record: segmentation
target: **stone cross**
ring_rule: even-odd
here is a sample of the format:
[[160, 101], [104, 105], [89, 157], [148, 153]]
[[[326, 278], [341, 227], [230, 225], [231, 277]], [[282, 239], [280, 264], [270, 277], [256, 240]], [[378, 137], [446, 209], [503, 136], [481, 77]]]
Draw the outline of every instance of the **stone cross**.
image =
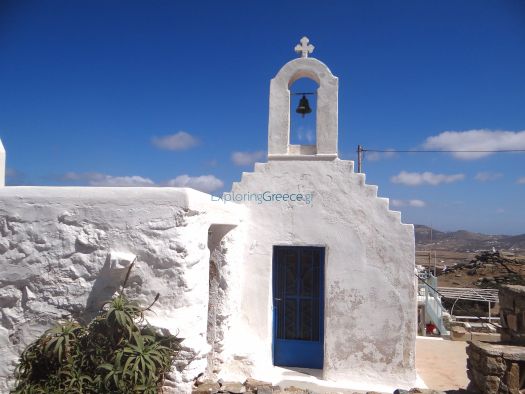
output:
[[301, 44], [296, 45], [295, 48], [295, 52], [300, 53], [302, 58], [307, 58], [309, 53], [312, 53], [315, 47], [313, 45], [309, 44], [309, 40], [306, 36], [302, 38], [301, 38], [300, 42]]

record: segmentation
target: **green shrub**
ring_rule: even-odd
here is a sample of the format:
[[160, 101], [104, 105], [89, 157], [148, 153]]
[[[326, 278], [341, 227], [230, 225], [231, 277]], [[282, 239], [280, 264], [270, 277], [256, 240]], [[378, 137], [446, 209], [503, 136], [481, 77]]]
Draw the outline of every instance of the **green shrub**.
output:
[[126, 298], [122, 292], [104, 305], [96, 317], [86, 327], [75, 321], [67, 321], [47, 331], [23, 351], [15, 371], [16, 386], [12, 393], [18, 394], [49, 393], [84, 393], [88, 394], [113, 393], [160, 393], [165, 374], [170, 370], [173, 359], [180, 347], [181, 339], [169, 334], [163, 334], [154, 328], [144, 323], [144, 312], [150, 309], [157, 300], [159, 294], [151, 305], [144, 309]]

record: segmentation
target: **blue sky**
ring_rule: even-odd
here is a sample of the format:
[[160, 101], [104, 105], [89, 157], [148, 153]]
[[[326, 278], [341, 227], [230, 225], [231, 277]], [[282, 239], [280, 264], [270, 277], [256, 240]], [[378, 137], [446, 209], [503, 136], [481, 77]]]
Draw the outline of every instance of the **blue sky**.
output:
[[[516, 1], [256, 1], [12, 1], [0, 3], [0, 136], [7, 151], [8, 185], [187, 185], [217, 193], [229, 190], [243, 171], [252, 171], [254, 160], [266, 161], [269, 81], [284, 64], [297, 56], [292, 49], [304, 34], [316, 47], [313, 56], [326, 63], [339, 79], [339, 142], [341, 158], [354, 160], [357, 143], [369, 149], [525, 149], [525, 1]], [[490, 233], [525, 234], [525, 153], [514, 153], [461, 157], [446, 153], [366, 154], [364, 165], [368, 183], [379, 185], [379, 195], [391, 198], [391, 206], [403, 212], [403, 221], [430, 225], [443, 230], [463, 229]], [[312, 133], [312, 117], [294, 119], [293, 141], [307, 143]], [[296, 91], [314, 88], [310, 81], [297, 81]]]

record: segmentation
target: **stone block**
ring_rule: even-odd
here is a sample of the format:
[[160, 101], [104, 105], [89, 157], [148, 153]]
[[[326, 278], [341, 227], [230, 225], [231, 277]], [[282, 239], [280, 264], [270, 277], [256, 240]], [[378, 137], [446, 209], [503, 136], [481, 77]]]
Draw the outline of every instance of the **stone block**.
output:
[[502, 357], [488, 356], [485, 361], [484, 367], [481, 372], [488, 374], [493, 375], [501, 375], [505, 372], [506, 368], [506, 364]]
[[445, 394], [445, 392], [431, 389], [412, 388], [412, 389], [409, 390], [409, 394]]
[[302, 394], [307, 392], [307, 390], [294, 386], [289, 386], [284, 389], [285, 392], [289, 393]]
[[471, 365], [469, 365], [469, 360], [467, 360], [467, 371], [466, 371], [468, 379], [472, 382], [474, 381], [473, 372], [472, 372], [473, 370]]
[[395, 394], [409, 394], [409, 391], [407, 390], [401, 389], [397, 389], [392, 393]]
[[505, 379], [509, 392], [513, 394], [519, 394], [520, 384], [520, 369], [518, 364], [516, 363], [509, 363], [509, 366], [506, 373], [506, 379]]
[[451, 335], [451, 339], [455, 341], [466, 341], [471, 340], [471, 334], [463, 327], [458, 326], [454, 326], [451, 330], [450, 335]]
[[[515, 312], [521, 309], [525, 309], [525, 286], [515, 285], [505, 285], [500, 288], [499, 295], [500, 300], [500, 305], [504, 308], [514, 309]], [[504, 304], [501, 304], [502, 300]]]
[[471, 380], [467, 386], [466, 391], [469, 393], [474, 393], [478, 394], [482, 392], [480, 390]]
[[220, 389], [220, 387], [219, 383], [215, 382], [206, 382], [192, 389], [192, 393], [195, 394], [210, 394], [218, 393]]
[[249, 390], [257, 390], [258, 388], [265, 387], [272, 387], [272, 383], [258, 380], [251, 378], [247, 378], [244, 383], [244, 386]]
[[503, 350], [502, 355], [505, 360], [514, 361], [519, 361], [524, 362], [525, 360], [525, 347], [523, 346], [503, 346]]
[[479, 393], [483, 392], [484, 386], [484, 381], [483, 376], [482, 374], [475, 371], [475, 370], [471, 369], [467, 370], [467, 376], [469, 380], [469, 387], [468, 391], [471, 392], [479, 392]]
[[471, 381], [479, 390], [483, 392], [485, 389], [485, 375], [475, 369], [472, 369], [467, 371], [467, 375]]
[[458, 334], [464, 334], [468, 331], [462, 326], [454, 326], [453, 328], [452, 326], [452, 331]]
[[479, 364], [481, 357], [482, 359], [482, 354], [473, 345], [469, 345], [466, 350], [467, 356], [468, 356], [468, 360], [472, 365], [477, 367]]
[[220, 390], [221, 392], [225, 392], [233, 394], [241, 394], [246, 392], [246, 388], [245, 387], [242, 383], [238, 382], [225, 382], [221, 384]]
[[497, 333], [471, 333], [471, 340], [487, 342], [492, 343], [497, 343], [501, 341], [501, 334]]
[[499, 345], [495, 345], [478, 341], [471, 341], [469, 347], [472, 347], [472, 351], [475, 351], [482, 355], [495, 356], [502, 356], [503, 352], [503, 350], [507, 347]]
[[518, 327], [517, 322], [517, 316], [514, 314], [509, 314], [506, 316], [506, 320], [508, 328], [514, 331], [517, 331]]
[[499, 391], [500, 387], [500, 383], [501, 381], [499, 377], [495, 376], [486, 376], [485, 379], [484, 386], [484, 390], [481, 390], [486, 394], [497, 394]]
[[502, 308], [500, 305], [500, 312], [499, 314], [501, 327], [503, 328], [507, 328], [507, 327], [506, 318], [505, 320], [506, 313]]

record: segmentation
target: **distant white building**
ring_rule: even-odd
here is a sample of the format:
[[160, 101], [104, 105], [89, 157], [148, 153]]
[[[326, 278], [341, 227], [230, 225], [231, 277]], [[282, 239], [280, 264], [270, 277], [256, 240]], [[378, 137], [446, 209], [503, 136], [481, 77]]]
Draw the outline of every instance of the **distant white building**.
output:
[[[354, 162], [338, 159], [338, 80], [322, 62], [308, 56], [314, 48], [304, 38], [296, 49], [302, 56], [284, 65], [271, 82], [268, 147], [268, 163], [256, 163], [254, 172], [246, 173], [221, 199], [186, 188], [0, 187], [0, 305], [2, 316], [0, 330], [0, 377], [5, 388], [18, 354], [24, 346], [64, 315], [86, 317], [117, 290], [125, 271], [125, 260], [111, 263], [126, 253], [138, 256], [127, 293], [147, 303], [159, 292], [162, 296], [148, 320], [185, 338], [182, 351], [167, 384], [176, 392], [188, 391], [193, 379], [202, 372], [234, 380], [251, 376], [267, 380], [273, 365], [320, 369], [322, 378], [350, 386], [364, 382], [393, 387], [410, 387], [415, 381], [416, 292], [413, 226], [400, 222], [400, 213], [388, 210], [388, 199], [377, 197], [377, 187], [365, 184], [365, 174], [354, 173]], [[303, 76], [317, 82], [316, 145], [290, 145], [290, 85]]]

